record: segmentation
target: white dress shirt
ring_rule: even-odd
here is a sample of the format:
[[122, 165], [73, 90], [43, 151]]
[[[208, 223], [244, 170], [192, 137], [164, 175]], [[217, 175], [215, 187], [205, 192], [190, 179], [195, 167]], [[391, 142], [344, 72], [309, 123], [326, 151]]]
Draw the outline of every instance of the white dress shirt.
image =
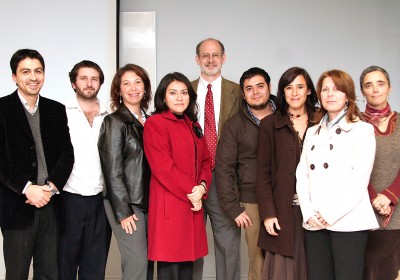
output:
[[[197, 102], [199, 106], [198, 118], [200, 126], [204, 129], [204, 117], [205, 103], [206, 95], [208, 90], [207, 87], [209, 83], [200, 76], [198, 87], [197, 89], [193, 89], [197, 92]], [[213, 95], [213, 100], [215, 116], [217, 135], [218, 133], [218, 129], [220, 112], [221, 98], [221, 91], [222, 77], [221, 74], [218, 78], [211, 83], [212, 87], [211, 88]]]
[[74, 150], [75, 162], [70, 176], [63, 190], [72, 193], [78, 194], [84, 196], [90, 196], [95, 195], [103, 191], [104, 182], [100, 162], [97, 143], [99, 135], [100, 128], [104, 118], [108, 113], [106, 107], [98, 101], [100, 107], [99, 114], [95, 116], [92, 127], [89, 123], [80, 107], [76, 97], [70, 106], [66, 106], [66, 110], [68, 119], [68, 125], [70, 130], [71, 140]]

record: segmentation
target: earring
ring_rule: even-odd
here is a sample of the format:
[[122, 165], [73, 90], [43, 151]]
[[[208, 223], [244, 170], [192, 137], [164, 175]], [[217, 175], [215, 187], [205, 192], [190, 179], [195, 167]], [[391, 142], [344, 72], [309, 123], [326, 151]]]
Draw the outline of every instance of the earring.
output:
[[122, 96], [120, 94], [119, 99], [119, 103], [122, 103]]
[[345, 104], [346, 106], [347, 108], [349, 104], [349, 103], [347, 100]]

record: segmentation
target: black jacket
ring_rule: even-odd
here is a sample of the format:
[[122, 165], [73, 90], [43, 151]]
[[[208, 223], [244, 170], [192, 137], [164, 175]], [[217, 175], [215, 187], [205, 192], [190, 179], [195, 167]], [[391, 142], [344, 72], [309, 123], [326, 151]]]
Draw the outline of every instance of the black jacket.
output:
[[98, 143], [99, 152], [103, 174], [105, 182], [105, 189], [103, 193], [104, 197], [109, 200], [113, 210], [115, 218], [117, 222], [134, 214], [131, 204], [146, 210], [148, 209], [149, 193], [150, 170], [143, 148], [143, 126], [132, 114], [126, 106], [122, 105], [119, 109], [110, 115], [106, 116], [101, 127]]
[[[35, 185], [38, 173], [36, 149], [34, 139], [22, 104], [16, 91], [10, 95], [0, 98], [0, 227], [10, 229], [25, 229], [32, 226], [35, 214], [35, 207], [25, 203], [27, 198], [22, 192], [29, 180]], [[55, 101], [39, 96], [40, 129], [48, 175], [47, 180], [52, 181], [61, 192], [70, 175], [74, 161], [74, 156], [67, 121], [65, 106]], [[58, 220], [62, 226], [63, 215], [60, 203], [61, 201], [59, 195], [54, 195], [51, 200], [54, 204]]]

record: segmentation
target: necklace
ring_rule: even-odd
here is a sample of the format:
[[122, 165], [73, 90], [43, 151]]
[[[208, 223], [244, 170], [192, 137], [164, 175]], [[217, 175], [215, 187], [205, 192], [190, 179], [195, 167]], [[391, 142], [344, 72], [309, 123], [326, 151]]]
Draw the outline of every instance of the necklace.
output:
[[288, 112], [290, 119], [293, 119], [298, 118], [305, 114], [306, 113], [306, 109], [303, 113], [299, 114], [294, 114], [289, 111]]
[[[295, 124], [294, 123], [294, 119], [296, 119], [305, 114], [305, 112], [301, 113], [303, 114], [298, 115], [290, 114], [292, 113], [288, 112], [290, 121], [293, 128], [296, 132], [299, 145], [300, 150], [300, 154], [302, 152], [303, 144], [303, 142], [305, 133], [304, 131], [303, 138], [300, 137], [300, 133], [298, 129], [297, 131]], [[306, 124], [306, 129], [305, 129], [306, 131], [309, 125], [308, 119], [307, 117]]]

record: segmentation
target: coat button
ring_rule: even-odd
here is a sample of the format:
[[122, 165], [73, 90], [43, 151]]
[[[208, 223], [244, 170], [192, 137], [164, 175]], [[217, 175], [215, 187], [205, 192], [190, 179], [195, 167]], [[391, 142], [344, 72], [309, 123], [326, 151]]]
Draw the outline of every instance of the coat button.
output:
[[35, 149], [35, 146], [31, 146], [30, 149], [33, 150]]
[[311, 164], [310, 167], [311, 170], [314, 170], [315, 169], [315, 165], [313, 164]]
[[327, 169], [329, 165], [327, 165], [329, 164], [325, 162], [323, 165], [324, 168]]
[[330, 150], [332, 150], [333, 149], [333, 145], [331, 143], [330, 145]]
[[340, 134], [341, 133], [341, 129], [339, 128], [336, 129], [336, 134]]
[[316, 145], [312, 145], [311, 150], [314, 150], [315, 146]]
[[36, 165], [36, 162], [33, 162], [32, 165], [32, 167], [36, 167], [37, 163]]

